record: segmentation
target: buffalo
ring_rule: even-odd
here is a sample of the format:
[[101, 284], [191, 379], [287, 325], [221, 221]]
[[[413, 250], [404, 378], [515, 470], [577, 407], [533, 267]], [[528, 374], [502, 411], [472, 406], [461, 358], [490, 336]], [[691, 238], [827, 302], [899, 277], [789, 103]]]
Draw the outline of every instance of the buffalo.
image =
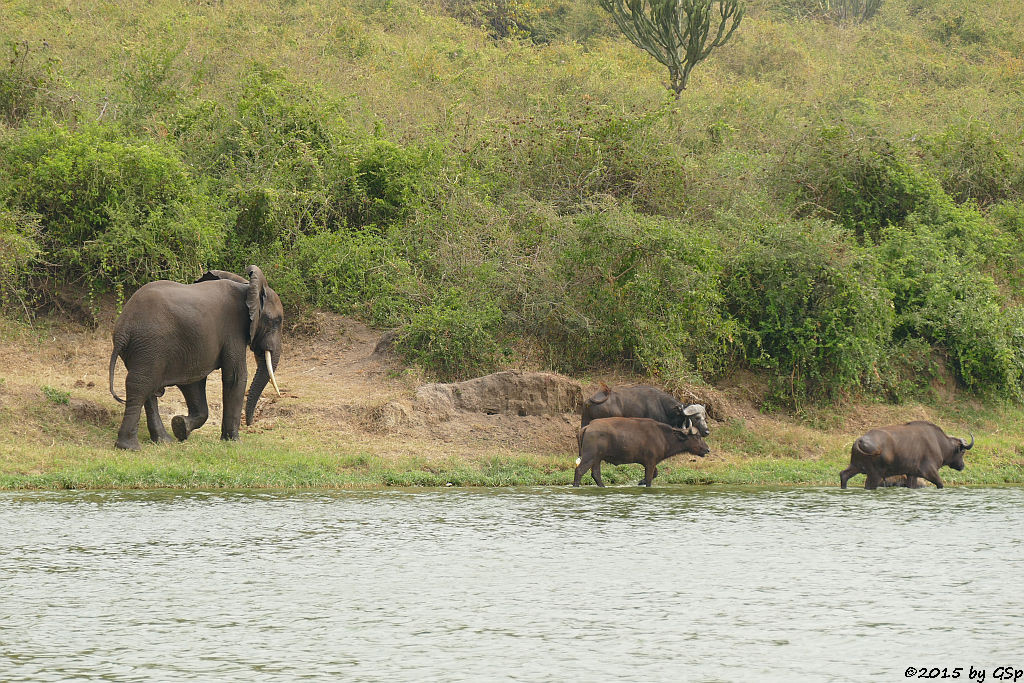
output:
[[888, 477], [906, 475], [905, 486], [916, 489], [919, 485], [918, 476], [925, 479], [943, 489], [943, 483], [937, 471], [942, 467], [947, 466], [961, 472], [965, 467], [963, 457], [965, 452], [974, 446], [973, 433], [969, 444], [961, 438], [947, 436], [940, 427], [926, 421], [913, 421], [906, 424], [873, 429], [856, 440], [851, 448], [850, 466], [840, 473], [841, 488], [845, 489], [850, 478], [861, 473], [866, 474], [865, 489], [875, 489]]
[[585, 402], [582, 411], [581, 428], [585, 428], [593, 420], [612, 417], [625, 417], [648, 418], [706, 437], [709, 433], [705, 408], [699, 404], [682, 404], [671, 395], [652, 386], [644, 385], [622, 387], [612, 390], [602, 383], [602, 388]]
[[687, 452], [702, 457], [710, 453], [707, 444], [700, 436], [649, 418], [611, 417], [596, 420], [585, 426], [578, 435], [579, 455], [573, 485], [579, 487], [583, 474], [590, 469], [597, 486], [603, 487], [601, 476], [601, 461], [613, 464], [639, 463], [644, 465], [646, 475], [638, 484], [650, 487], [657, 474], [657, 464], [678, 453]]

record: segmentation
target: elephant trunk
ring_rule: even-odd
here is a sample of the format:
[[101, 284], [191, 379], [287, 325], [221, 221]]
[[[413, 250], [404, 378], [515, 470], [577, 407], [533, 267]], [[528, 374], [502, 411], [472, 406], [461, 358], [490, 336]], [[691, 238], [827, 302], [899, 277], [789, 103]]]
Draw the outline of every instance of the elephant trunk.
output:
[[[250, 386], [246, 403], [245, 414], [246, 425], [252, 425], [253, 417], [257, 403], [264, 389], [273, 376], [273, 366], [278, 364], [279, 352], [272, 353], [268, 350], [262, 357], [256, 354], [257, 370]], [[276, 389], [276, 381], [274, 383]]]

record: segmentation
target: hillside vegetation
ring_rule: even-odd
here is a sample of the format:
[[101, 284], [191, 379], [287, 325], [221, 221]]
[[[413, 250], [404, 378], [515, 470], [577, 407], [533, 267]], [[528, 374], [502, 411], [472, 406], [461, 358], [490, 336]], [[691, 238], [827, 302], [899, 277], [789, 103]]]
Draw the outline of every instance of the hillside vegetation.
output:
[[502, 367], [542, 367], [577, 373], [618, 366], [673, 384], [714, 381], [740, 367], [769, 377], [766, 405], [794, 408], [856, 395], [893, 401], [926, 400], [938, 379], [985, 398], [1019, 401], [1024, 393], [1024, 153], [1024, 5], [1014, 0], [887, 0], [869, 22], [832, 22], [805, 0], [752, 0], [733, 39], [698, 66], [679, 102], [664, 86], [664, 69], [624, 39], [596, 4], [578, 0], [352, 0], [348, 2], [223, 0], [4, 0], [0, 76], [0, 303], [9, 317], [28, 317], [63, 289], [83, 292], [89, 307], [112, 295], [118, 302], [155, 277], [188, 280], [209, 266], [239, 271], [258, 262], [299, 325], [319, 308], [399, 330], [396, 349], [437, 377], [460, 378]]

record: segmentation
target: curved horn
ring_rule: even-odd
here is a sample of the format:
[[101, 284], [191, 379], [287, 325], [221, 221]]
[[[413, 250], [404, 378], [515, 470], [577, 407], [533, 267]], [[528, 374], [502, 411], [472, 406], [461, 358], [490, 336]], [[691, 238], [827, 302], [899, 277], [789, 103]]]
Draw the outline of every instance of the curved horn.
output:
[[961, 438], [960, 440], [963, 445], [964, 450], [970, 450], [973, 446], [975, 442], [973, 435], [974, 434], [969, 432], [971, 439], [970, 444]]
[[279, 397], [281, 394], [274, 373], [271, 355], [269, 350], [265, 350], [265, 358], [270, 378], [275, 390]]

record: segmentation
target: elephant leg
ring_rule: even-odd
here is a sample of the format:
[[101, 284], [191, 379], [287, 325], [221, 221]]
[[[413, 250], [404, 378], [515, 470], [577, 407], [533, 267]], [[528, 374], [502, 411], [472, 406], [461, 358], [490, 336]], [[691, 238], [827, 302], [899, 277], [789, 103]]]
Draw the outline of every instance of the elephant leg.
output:
[[239, 368], [237, 363], [234, 368], [227, 364], [222, 368], [223, 390], [223, 403], [222, 440], [238, 440], [241, 416], [246, 385], [247, 373], [243, 350], [242, 361]]
[[159, 390], [149, 378], [129, 371], [125, 381], [125, 411], [116, 442], [116, 448], [131, 450], [139, 450], [138, 432], [140, 419], [143, 408], [147, 401]]
[[206, 392], [206, 377], [193, 383], [178, 386], [184, 397], [188, 408], [188, 416], [177, 415], [172, 420], [172, 429], [176, 438], [180, 441], [186, 440], [191, 432], [200, 427], [207, 421], [209, 413]]
[[164, 426], [159, 412], [158, 401], [158, 395], [163, 393], [162, 391], [157, 394], [150, 395], [145, 401], [144, 406], [146, 414], [147, 424], [151, 440], [156, 443], [166, 443], [172, 441]]

